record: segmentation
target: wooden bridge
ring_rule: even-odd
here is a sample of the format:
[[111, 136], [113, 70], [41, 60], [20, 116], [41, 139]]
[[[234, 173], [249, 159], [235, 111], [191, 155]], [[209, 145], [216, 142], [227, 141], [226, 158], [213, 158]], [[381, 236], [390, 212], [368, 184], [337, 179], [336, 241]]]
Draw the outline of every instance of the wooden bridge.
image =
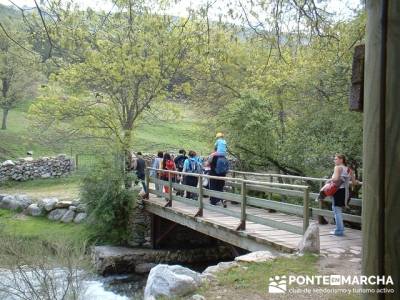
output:
[[[190, 174], [199, 178], [198, 186], [194, 187], [174, 182], [173, 178], [184, 173], [164, 170], [154, 170], [168, 175], [168, 181], [149, 176], [150, 167], [146, 171], [146, 184], [151, 196], [145, 202], [146, 210], [156, 216], [173, 222], [243, 249], [254, 251], [274, 248], [281, 251], [290, 252], [296, 251], [299, 242], [311, 222], [315, 222], [318, 216], [333, 218], [332, 211], [323, 208], [314, 201], [320, 187], [326, 179], [233, 171], [229, 173], [229, 177], [219, 177], [200, 174]], [[328, 233], [334, 229], [334, 225], [320, 225], [320, 235], [321, 251], [336, 247], [361, 246], [361, 230], [346, 228], [344, 237], [338, 237]], [[226, 188], [225, 192], [220, 192], [204, 188], [202, 184], [204, 180], [224, 180]], [[215, 197], [228, 201], [228, 206], [224, 208], [218, 205], [210, 205], [207, 197]], [[343, 213], [343, 220], [361, 225], [361, 217], [353, 214]], [[196, 199], [191, 199], [176, 195], [173, 191], [184, 191], [197, 194]], [[351, 199], [352, 208], [361, 209], [361, 199]], [[155, 184], [169, 187], [169, 192], [165, 193], [154, 188]], [[160, 240], [163, 236], [153, 236], [153, 240]], [[168, 228], [162, 235], [168, 235]], [[332, 201], [327, 199], [327, 203]]]

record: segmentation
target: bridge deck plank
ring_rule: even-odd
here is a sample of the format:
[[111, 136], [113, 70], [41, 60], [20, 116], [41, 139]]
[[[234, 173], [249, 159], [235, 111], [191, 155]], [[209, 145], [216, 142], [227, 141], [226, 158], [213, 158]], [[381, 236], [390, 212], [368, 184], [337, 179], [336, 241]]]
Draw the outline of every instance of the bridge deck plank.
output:
[[[246, 245], [246, 238], [257, 243], [275, 247], [281, 250], [291, 251], [295, 251], [301, 238], [301, 235], [278, 229], [268, 226], [251, 222], [246, 222], [246, 231], [235, 231], [240, 222], [239, 218], [214, 211], [204, 208], [202, 217], [195, 218], [194, 216], [198, 210], [198, 202], [193, 200], [193, 205], [176, 201], [173, 201], [172, 207], [164, 209], [172, 214], [178, 212], [186, 216], [187, 222], [193, 222], [194, 226], [199, 223], [205, 222], [210, 225], [214, 224], [214, 228], [223, 228], [236, 235], [238, 239], [243, 239], [240, 245]], [[320, 234], [321, 250], [328, 250], [335, 247], [342, 247], [361, 246], [361, 231], [356, 229], [346, 228], [345, 237], [337, 237], [328, 233], [334, 229], [334, 225], [328, 224], [320, 226]], [[300, 216], [290, 215], [278, 212], [270, 212], [264, 209], [249, 207], [245, 210], [248, 214], [301, 227], [304, 220]], [[144, 201], [147, 203], [159, 206], [161, 209], [167, 203], [165, 199], [156, 197], [151, 195], [150, 199]], [[228, 204], [228, 209], [236, 212], [240, 212], [240, 206]], [[209, 200], [204, 198], [204, 203]], [[214, 232], [210, 229], [210, 235]]]

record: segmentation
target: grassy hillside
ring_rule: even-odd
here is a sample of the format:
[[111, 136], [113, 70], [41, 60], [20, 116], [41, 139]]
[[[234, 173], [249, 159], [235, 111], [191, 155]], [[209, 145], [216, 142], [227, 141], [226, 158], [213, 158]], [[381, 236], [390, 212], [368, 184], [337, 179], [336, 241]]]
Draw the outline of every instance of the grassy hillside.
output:
[[[176, 150], [181, 148], [197, 150], [200, 154], [205, 154], [211, 151], [212, 145], [211, 141], [205, 140], [207, 135], [200, 122], [198, 117], [192, 113], [184, 106], [178, 106], [182, 117], [174, 121], [166, 122], [162, 121], [158, 122], [144, 123], [138, 126], [134, 134], [134, 141], [132, 147], [135, 151], [151, 152], [155, 152], [159, 150], [167, 151]], [[65, 153], [69, 155], [91, 152], [90, 145], [87, 141], [72, 143], [74, 144], [60, 144], [57, 149], [48, 145], [42, 145], [37, 142], [34, 135], [31, 131], [29, 121], [26, 115], [30, 104], [25, 104], [14, 110], [10, 111], [8, 121], [8, 130], [0, 130], [0, 161], [26, 156], [26, 152], [30, 150], [34, 151], [34, 157], [49, 156], [61, 153]]]

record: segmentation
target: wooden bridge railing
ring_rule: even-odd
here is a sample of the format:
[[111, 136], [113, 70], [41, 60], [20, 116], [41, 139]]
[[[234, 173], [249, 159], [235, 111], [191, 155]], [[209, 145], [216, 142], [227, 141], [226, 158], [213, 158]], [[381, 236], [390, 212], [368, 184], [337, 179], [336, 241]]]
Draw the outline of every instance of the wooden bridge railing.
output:
[[[146, 183], [148, 191], [153, 194], [166, 198], [166, 207], [173, 207], [173, 201], [184, 203], [198, 208], [195, 218], [203, 216], [203, 208], [222, 214], [239, 218], [240, 222], [237, 227], [237, 230], [245, 230], [246, 226], [246, 221], [264, 225], [302, 235], [309, 226], [309, 221], [311, 213], [310, 206], [310, 187], [302, 185], [288, 184], [250, 180], [239, 178], [213, 176], [202, 174], [183, 173], [183, 172], [146, 168]], [[298, 215], [303, 217], [303, 222], [302, 227], [281, 222], [252, 214], [248, 211], [248, 207], [257, 207], [261, 208], [272, 209], [286, 213]], [[260, 198], [250, 195], [249, 191], [273, 192], [283, 195], [299, 197], [303, 199], [303, 205], [297, 205]], [[240, 190], [240, 194], [227, 192], [221, 192], [205, 188], [202, 183], [204, 179], [213, 180], [223, 180], [229, 183], [239, 185]], [[240, 212], [225, 208], [209, 204], [204, 201], [204, 196], [216, 197], [225, 200], [240, 203], [241, 207]], [[198, 186], [196, 187], [178, 183], [172, 180], [176, 175], [193, 176], [199, 179]], [[173, 194], [173, 189], [197, 194], [197, 201]], [[169, 192], [165, 193], [156, 189], [150, 189], [150, 183], [169, 187]], [[168, 174], [168, 181], [150, 176], [150, 169], [159, 174]]]
[[[293, 183], [310, 186], [310, 191], [309, 195], [313, 200], [318, 196], [319, 190], [324, 184], [327, 180], [327, 178], [303, 177], [301, 176], [287, 175], [268, 173], [264, 173], [246, 172], [233, 170], [228, 173], [234, 178], [242, 178], [247, 179], [252, 178], [261, 181], [274, 182], [279, 179], [284, 180], [289, 180], [293, 185]], [[332, 217], [333, 214], [330, 210], [322, 209], [320, 202], [318, 208], [311, 207], [311, 212], [312, 216], [317, 216], [319, 215], [327, 217]], [[344, 213], [343, 216], [344, 220], [352, 222], [361, 224], [361, 216], [357, 215], [350, 214]], [[362, 205], [362, 199], [352, 197], [350, 200], [350, 206], [356, 207], [361, 209]], [[318, 188], [317, 190], [312, 190], [311, 182], [313, 181]], [[333, 203], [331, 197], [327, 197], [324, 201], [329, 203]], [[272, 199], [272, 192], [268, 198]], [[260, 178], [266, 178], [266, 180], [260, 180]], [[231, 187], [235, 188], [235, 184]], [[359, 183], [362, 185], [362, 182]]]

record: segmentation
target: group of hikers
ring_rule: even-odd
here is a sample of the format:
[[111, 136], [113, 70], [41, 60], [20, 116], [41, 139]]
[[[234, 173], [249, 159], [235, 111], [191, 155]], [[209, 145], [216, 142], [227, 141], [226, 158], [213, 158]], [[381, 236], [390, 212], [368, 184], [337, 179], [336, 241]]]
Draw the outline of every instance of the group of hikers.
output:
[[[225, 177], [229, 169], [229, 163], [227, 159], [227, 143], [222, 132], [216, 133], [216, 141], [214, 145], [214, 150], [208, 157], [200, 158], [195, 151], [190, 150], [187, 157], [184, 149], [179, 150], [179, 154], [175, 157], [169, 153], [158, 152], [157, 156], [152, 162], [151, 167], [150, 176], [166, 181], [172, 180], [173, 182], [183, 184], [188, 186], [197, 187], [199, 183], [199, 177], [193, 174], [204, 174], [214, 176]], [[344, 232], [343, 215], [342, 217], [343, 208], [348, 206], [350, 195], [349, 196], [350, 183], [354, 186], [359, 184], [352, 171], [347, 165], [346, 157], [341, 154], [335, 154], [334, 161], [335, 165], [332, 176], [321, 189], [316, 201], [321, 201], [325, 207], [326, 203], [322, 201], [328, 196], [332, 196], [332, 209], [336, 225], [335, 230], [330, 233], [337, 236], [343, 236]], [[204, 187], [208, 189], [222, 192], [226, 181], [213, 178], [204, 177], [202, 183]], [[139, 151], [135, 168], [137, 177], [142, 181], [144, 192], [148, 193], [145, 183], [145, 171], [146, 165]], [[196, 200], [197, 194], [189, 191], [185, 191], [176, 187], [176, 195]], [[156, 183], [155, 186], [159, 196], [165, 193], [170, 193], [169, 185], [163, 185]], [[216, 197], [210, 197], [210, 204], [214, 205], [221, 203], [226, 208], [226, 201]], [[324, 224], [328, 223], [323, 216], [319, 216], [319, 223]], [[172, 173], [166, 171], [177, 171], [182, 173]]]
[[[229, 169], [229, 163], [227, 159], [227, 143], [222, 132], [216, 133], [216, 140], [214, 146], [214, 150], [208, 157], [202, 158], [193, 150], [188, 151], [188, 156], [184, 149], [179, 150], [179, 153], [175, 158], [172, 154], [159, 151], [156, 157], [151, 163], [150, 176], [165, 181], [169, 181], [170, 176], [173, 182], [183, 184], [197, 188], [199, 179], [195, 174], [203, 174], [215, 176], [225, 177]], [[136, 171], [137, 178], [142, 181], [144, 191], [147, 195], [147, 188], [144, 182], [145, 176], [145, 162], [138, 151], [136, 161], [136, 166], [132, 168]], [[202, 186], [208, 189], [223, 192], [225, 181], [212, 178], [203, 178]], [[196, 200], [197, 194], [192, 192], [181, 190], [177, 187], [176, 195]], [[170, 192], [169, 185], [163, 185], [156, 183], [155, 188], [159, 195]], [[220, 198], [214, 197], [210, 197], [210, 205], [218, 205], [220, 202], [226, 208], [226, 202]], [[184, 173], [182, 174], [170, 173], [166, 171], [176, 171]]]

